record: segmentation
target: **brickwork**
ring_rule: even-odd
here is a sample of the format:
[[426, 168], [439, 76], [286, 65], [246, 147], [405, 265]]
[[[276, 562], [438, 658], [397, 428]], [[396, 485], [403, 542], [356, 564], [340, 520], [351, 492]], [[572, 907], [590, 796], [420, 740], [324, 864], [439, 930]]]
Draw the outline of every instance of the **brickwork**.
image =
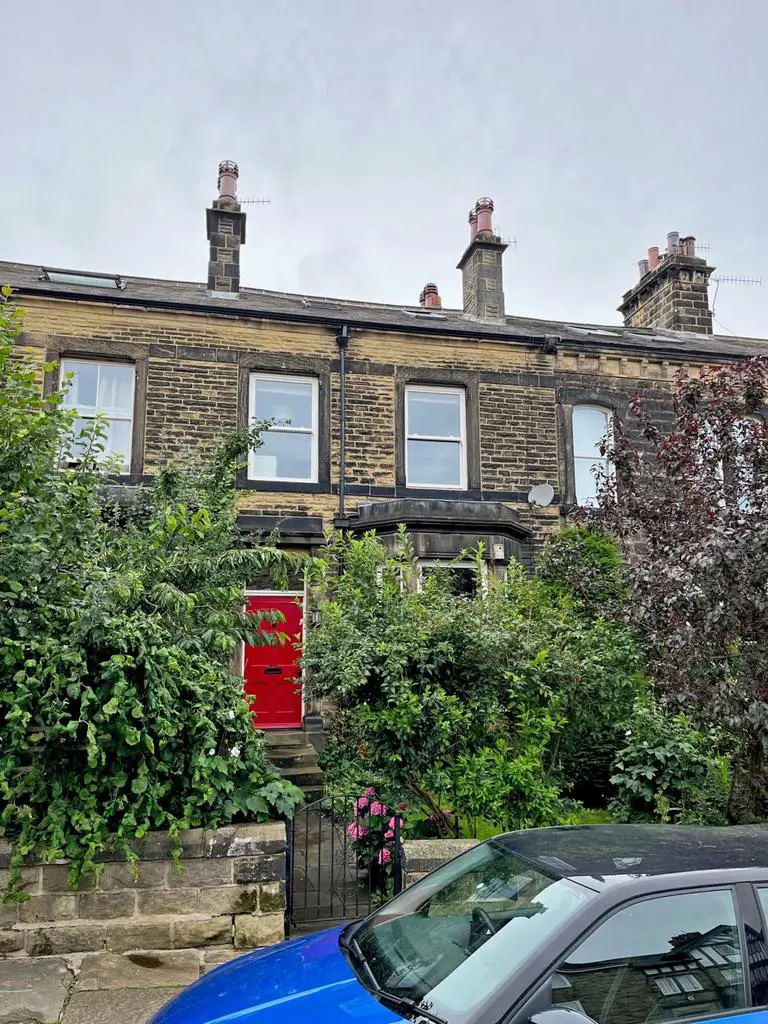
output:
[[555, 391], [551, 388], [522, 387], [512, 385], [480, 383], [480, 420], [482, 483], [484, 494], [499, 490], [527, 491], [536, 483], [548, 483], [558, 489], [558, 450]]
[[709, 306], [707, 285], [712, 270], [703, 259], [678, 255], [664, 257], [659, 266], [644, 276], [635, 288], [625, 294], [620, 310], [628, 327], [713, 334], [712, 317]]
[[[393, 486], [395, 481], [395, 394], [393, 377], [349, 373], [347, 377], [346, 479], [348, 483], [364, 485]], [[335, 425], [339, 423], [339, 377], [335, 376], [332, 383], [331, 421], [332, 425], [332, 479], [338, 480], [339, 458], [339, 431]]]
[[177, 460], [200, 450], [213, 447], [215, 443], [237, 429], [238, 370], [236, 365], [165, 358], [149, 358], [146, 418], [146, 448], [145, 465], [150, 472], [170, 460]]
[[[180, 949], [212, 946], [246, 949], [281, 941], [284, 936], [286, 831], [282, 822], [261, 825], [229, 827], [213, 831], [194, 830], [183, 835], [183, 854], [178, 866], [172, 858], [172, 845], [164, 833], [152, 833], [136, 847], [140, 858], [137, 878], [123, 861], [106, 861], [100, 878], [86, 877], [75, 892], [69, 888], [67, 863], [29, 863], [22, 871], [29, 900], [18, 905], [0, 904], [0, 956], [38, 956], [107, 950], [117, 952], [138, 949]], [[7, 885], [11, 848], [0, 841], [0, 891]]]
[[[347, 391], [347, 509], [405, 494], [396, 484], [398, 379], [405, 377], [439, 383], [448, 374], [458, 383], [477, 381], [480, 469], [477, 496], [513, 505], [538, 539], [558, 523], [557, 506], [531, 516], [523, 497], [535, 483], [550, 482], [562, 501], [568, 496], [568, 391], [618, 393], [628, 401], [638, 389], [669, 391], [679, 368], [695, 374], [699, 366], [681, 359], [644, 356], [642, 349], [617, 351], [611, 348], [582, 350], [570, 343], [548, 351], [525, 338], [500, 340], [464, 338], [355, 328], [349, 336]], [[265, 484], [245, 485], [237, 500], [243, 513], [268, 516], [320, 516], [328, 528], [338, 510], [339, 366], [334, 327], [192, 313], [34, 297], [23, 302], [28, 311], [24, 343], [42, 360], [45, 352], [102, 352], [116, 345], [130, 357], [147, 362], [146, 407], [135, 412], [145, 416], [145, 471], [151, 473], [168, 460], [177, 460], [214, 442], [246, 420], [247, 376], [250, 371], [320, 375], [329, 388], [328, 417], [321, 440], [327, 447], [330, 480], [306, 489], [267, 489]]]

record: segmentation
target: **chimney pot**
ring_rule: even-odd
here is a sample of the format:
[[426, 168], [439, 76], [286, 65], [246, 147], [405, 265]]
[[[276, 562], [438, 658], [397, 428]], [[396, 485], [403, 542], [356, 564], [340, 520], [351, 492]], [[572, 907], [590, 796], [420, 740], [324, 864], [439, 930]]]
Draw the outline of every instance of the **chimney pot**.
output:
[[689, 332], [712, 336], [713, 326], [708, 293], [708, 284], [714, 269], [704, 259], [694, 258], [691, 264], [697, 268], [697, 273], [685, 273], [681, 261], [688, 257], [695, 257], [695, 240], [693, 236], [680, 237], [679, 232], [669, 232], [666, 237], [667, 248], [661, 253], [656, 245], [648, 249], [648, 258], [638, 260], [639, 280], [624, 294], [619, 308], [626, 328], [678, 332]]
[[477, 219], [477, 234], [493, 234], [492, 223], [492, 215], [494, 208], [493, 200], [488, 197], [483, 197], [478, 199], [475, 205], [475, 211]]
[[238, 164], [231, 160], [224, 160], [220, 162], [218, 170], [218, 182], [219, 198], [228, 198], [236, 201], [236, 185], [239, 174]]
[[420, 305], [426, 307], [441, 308], [441, 301], [436, 283], [428, 282], [424, 287], [420, 295]]
[[470, 242], [474, 241], [478, 231], [477, 222], [477, 214], [474, 208], [469, 211], [470, 238]]

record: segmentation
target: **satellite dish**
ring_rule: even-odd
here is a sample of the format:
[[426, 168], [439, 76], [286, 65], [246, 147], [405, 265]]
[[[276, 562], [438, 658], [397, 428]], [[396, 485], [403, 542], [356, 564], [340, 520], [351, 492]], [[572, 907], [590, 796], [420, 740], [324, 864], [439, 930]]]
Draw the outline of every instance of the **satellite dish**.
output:
[[528, 503], [533, 506], [542, 507], [548, 506], [552, 501], [554, 497], [554, 488], [548, 484], [544, 483], [534, 486], [531, 490], [528, 496]]

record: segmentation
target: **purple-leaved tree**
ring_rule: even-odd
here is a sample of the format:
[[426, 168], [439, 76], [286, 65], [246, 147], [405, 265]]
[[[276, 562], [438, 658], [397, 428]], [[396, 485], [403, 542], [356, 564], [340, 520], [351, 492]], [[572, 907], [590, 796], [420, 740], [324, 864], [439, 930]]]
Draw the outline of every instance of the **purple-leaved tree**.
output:
[[761, 817], [768, 806], [766, 780], [768, 761], [768, 429], [764, 418], [768, 399], [768, 361], [758, 358], [703, 371], [695, 378], [679, 375], [674, 393], [674, 428], [667, 434], [654, 425], [642, 399], [634, 399], [626, 422], [616, 419], [604, 446], [612, 471], [600, 481], [599, 507], [584, 514], [615, 535], [630, 554], [625, 567], [631, 594], [627, 613], [644, 634], [650, 655], [650, 669], [668, 699], [679, 702], [694, 719], [726, 728], [736, 741], [738, 766], [732, 811], [739, 817]]

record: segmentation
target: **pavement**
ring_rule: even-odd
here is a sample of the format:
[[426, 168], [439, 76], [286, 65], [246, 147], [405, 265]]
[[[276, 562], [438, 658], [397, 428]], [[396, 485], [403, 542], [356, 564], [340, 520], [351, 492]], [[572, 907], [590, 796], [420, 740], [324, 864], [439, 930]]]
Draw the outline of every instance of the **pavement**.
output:
[[44, 957], [33, 959], [8, 959], [0, 961], [0, 1024], [143, 1024], [165, 1003], [209, 969], [238, 955], [230, 949], [217, 950], [152, 951], [117, 954], [102, 952], [69, 957]]

